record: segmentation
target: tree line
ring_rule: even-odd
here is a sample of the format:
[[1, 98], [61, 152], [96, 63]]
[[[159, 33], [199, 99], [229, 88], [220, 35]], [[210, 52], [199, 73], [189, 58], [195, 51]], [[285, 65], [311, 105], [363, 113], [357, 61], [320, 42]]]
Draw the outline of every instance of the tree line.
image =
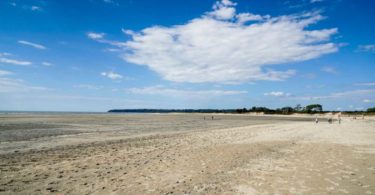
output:
[[[248, 113], [261, 112], [265, 114], [284, 114], [305, 113], [311, 114], [329, 112], [323, 110], [323, 106], [319, 104], [312, 104], [304, 106], [298, 104], [294, 107], [287, 106], [280, 108], [272, 109], [265, 107], [257, 107], [255, 106], [250, 108], [228, 109], [116, 109], [110, 110], [107, 112], [118, 113], [237, 113], [241, 114], [244, 113]], [[371, 113], [375, 114], [375, 107], [367, 109], [367, 111], [344, 111], [344, 113], [353, 114], [358, 114]]]
[[[325, 111], [323, 110], [323, 106], [319, 104], [313, 104], [307, 105], [304, 107], [299, 104], [298, 104], [294, 107], [292, 107], [288, 106], [280, 108], [272, 109], [265, 107], [254, 107], [247, 109], [248, 108], [236, 109], [236, 113], [245, 113], [258, 112], [262, 112], [266, 114], [288, 114], [301, 113], [305, 113], [312, 114], [319, 113], [332, 112], [330, 111]], [[369, 108], [365, 111], [342, 111], [343, 113], [354, 114], [361, 114], [370, 113], [375, 114], [375, 107], [371, 107], [373, 108]], [[339, 111], [334, 111], [337, 112]]]
[[309, 113], [313, 114], [314, 113], [318, 113], [323, 112], [323, 106], [319, 104], [311, 104], [304, 107], [303, 107], [299, 104], [298, 104], [294, 107], [292, 107], [288, 106], [280, 108], [272, 109], [265, 107], [258, 107], [254, 106], [254, 107], [248, 109], [244, 108], [240, 109], [236, 109], [236, 112], [239, 113], [245, 113], [258, 112], [262, 112], [266, 114], [284, 114], [303, 113]]

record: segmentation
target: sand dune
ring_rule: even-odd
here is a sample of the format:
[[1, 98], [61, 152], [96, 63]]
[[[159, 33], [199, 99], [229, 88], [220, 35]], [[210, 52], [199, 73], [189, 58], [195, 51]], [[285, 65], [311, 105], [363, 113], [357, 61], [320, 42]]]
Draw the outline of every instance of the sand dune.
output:
[[[111, 130], [108, 126], [116, 124], [126, 124], [125, 120], [130, 121], [138, 127], [137, 121], [147, 120], [139, 116], [127, 116], [119, 120], [111, 119], [107, 127], [92, 123], [85, 127], [98, 129], [94, 132], [83, 129], [78, 133], [9, 141], [0, 142], [2, 150], [0, 165], [0, 194], [47, 194], [54, 192], [66, 194], [235, 194], [375, 194], [375, 120], [353, 120], [345, 119], [342, 124], [330, 124], [323, 122], [316, 124], [310, 120], [301, 120], [270, 118], [266, 120], [257, 118], [252, 120], [243, 116], [223, 116], [216, 121], [203, 121], [201, 115], [190, 115], [177, 116], [164, 115], [150, 117], [149, 125], [158, 124], [164, 129], [141, 130], [132, 134], [120, 129]], [[20, 119], [10, 118], [1, 120], [2, 125], [13, 123], [20, 123]], [[36, 140], [41, 141], [43, 147], [37, 147]], [[22, 146], [19, 151], [14, 152], [17, 144]], [[75, 124], [84, 124], [87, 119], [83, 119]], [[56, 145], [48, 141], [48, 139], [56, 141]], [[181, 124], [185, 124], [185, 128], [178, 128]], [[70, 124], [69, 120], [58, 118]], [[164, 125], [169, 122], [175, 125]], [[56, 119], [51, 120], [57, 125]], [[31, 122], [29, 118], [22, 119]]]

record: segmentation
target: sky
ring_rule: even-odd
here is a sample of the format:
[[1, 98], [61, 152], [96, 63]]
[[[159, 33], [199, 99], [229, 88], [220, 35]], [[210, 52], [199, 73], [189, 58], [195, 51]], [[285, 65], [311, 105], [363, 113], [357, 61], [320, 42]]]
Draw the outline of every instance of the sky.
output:
[[78, 1], [38, 0], [0, 0], [0, 110], [17, 111], [105, 111], [112, 109], [139, 108], [173, 108], [177, 109], [198, 108], [226, 109], [262, 106], [273, 108], [321, 103], [324, 110], [344, 111], [349, 110], [364, 110], [375, 105], [375, 6], [375, 2], [371, 0], [209, 0], [174, 1], [170, 0], [82, 0]]

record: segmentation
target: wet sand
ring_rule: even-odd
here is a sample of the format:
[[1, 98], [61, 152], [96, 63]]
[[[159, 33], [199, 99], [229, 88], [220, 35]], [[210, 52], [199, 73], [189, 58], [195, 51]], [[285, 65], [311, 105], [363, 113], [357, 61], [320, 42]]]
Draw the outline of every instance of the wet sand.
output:
[[[281, 117], [234, 115], [214, 115], [214, 121], [207, 115], [196, 114], [114, 115], [83, 114], [67, 115], [27, 115], [0, 115], [0, 194], [47, 194], [54, 192], [61, 194], [237, 194], [375, 194], [375, 120], [356, 120], [344, 119], [342, 124], [322, 122], [315, 124], [313, 117]], [[205, 115], [207, 120], [202, 120]]]

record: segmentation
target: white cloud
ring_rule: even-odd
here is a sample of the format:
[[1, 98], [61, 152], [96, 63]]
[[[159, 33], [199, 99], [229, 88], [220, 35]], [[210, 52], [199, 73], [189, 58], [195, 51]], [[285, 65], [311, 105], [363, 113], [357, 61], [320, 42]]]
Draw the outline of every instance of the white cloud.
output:
[[40, 44], [33, 43], [28, 41], [20, 40], [19, 39], [18, 43], [29, 46], [33, 47], [37, 49], [41, 49], [43, 50], [47, 49], [46, 47]]
[[358, 48], [359, 51], [370, 52], [375, 52], [375, 44], [370, 44], [368, 45], [360, 45]]
[[354, 90], [350, 91], [340, 92], [333, 93], [328, 97], [343, 97], [356, 95], [371, 94], [375, 95], [375, 89], [360, 89], [358, 90]]
[[25, 10], [29, 10], [35, 12], [44, 10], [43, 9], [43, 8], [39, 6], [35, 5], [30, 5], [32, 6], [25, 4], [23, 4], [22, 1], [17, 2], [17, 4], [14, 0], [13, 2], [9, 2], [9, 6], [10, 5], [14, 7], [18, 7], [21, 8]]
[[275, 91], [275, 92], [264, 93], [265, 96], [269, 96], [280, 97], [289, 97], [292, 95], [289, 93], [287, 93], [279, 91]]
[[127, 89], [127, 92], [135, 94], [150, 95], [161, 95], [166, 96], [181, 97], [199, 97], [216, 96], [220, 96], [233, 95], [244, 94], [248, 92], [246, 91], [226, 90], [187, 90], [171, 88], [167, 88], [162, 86], [150, 86], [152, 87], [137, 88], [133, 88]]
[[[5, 93], [20, 92], [37, 91], [41, 91], [48, 90], [47, 88], [38, 86], [30, 86], [26, 84], [25, 83], [24, 81], [20, 79], [16, 79], [3, 77], [4, 76], [12, 75], [13, 73], [9, 71], [4, 70], [0, 70], [0, 93]], [[0, 53], [0, 61], [2, 61], [3, 58], [1, 58], [4, 54], [5, 53]]]
[[14, 74], [12, 72], [3, 70], [0, 70], [0, 78], [2, 76]]
[[325, 66], [321, 68], [321, 71], [332, 74], [337, 74], [338, 73], [335, 67], [327, 66]]
[[219, 1], [215, 3], [213, 7], [213, 11], [209, 12], [208, 15], [220, 20], [226, 20], [231, 19], [235, 16], [236, 12], [236, 10], [233, 6], [237, 5], [236, 4], [228, 0], [224, 0], [220, 2]]
[[230, 0], [223, 0], [220, 2], [221, 1], [216, 2], [214, 6], [213, 7], [215, 10], [215, 7], [230, 6], [234, 6], [238, 4], [236, 3], [235, 3]]
[[3, 52], [1, 54], [0, 52], [0, 56], [11, 56], [12, 54], [11, 53]]
[[123, 78], [123, 76], [117, 73], [110, 71], [108, 72], [102, 72], [101, 75], [111, 79], [114, 80], [118, 80]]
[[123, 51], [123, 50], [116, 48], [107, 48], [102, 51], [109, 52], [119, 52]]
[[364, 98], [363, 103], [371, 103], [375, 102], [374, 100], [366, 99], [365, 100]]
[[5, 93], [20, 92], [39, 91], [43, 91], [48, 90], [48, 88], [39, 86], [30, 86], [24, 83], [24, 81], [19, 79], [3, 78], [0, 77], [0, 93]]
[[360, 89], [358, 90], [353, 90], [349, 91], [339, 92], [332, 93], [328, 95], [318, 96], [307, 96], [291, 97], [292, 99], [309, 100], [331, 99], [344, 98], [349, 99], [347, 98], [352, 98], [369, 97], [375, 97], [375, 89]]
[[72, 87], [77, 88], [81, 88], [93, 90], [98, 90], [103, 88], [103, 86], [99, 86], [87, 84], [78, 84], [80, 85], [75, 85]]
[[[106, 34], [104, 33], [100, 33], [90, 32], [86, 34], [88, 38], [89, 38], [98, 42], [107, 44], [118, 47], [122, 48], [126, 47], [126, 43], [117, 41], [113, 41], [105, 39], [104, 38]], [[122, 29], [123, 33], [126, 34], [131, 33], [131, 31]], [[113, 51], [113, 48], [112, 49]]]
[[111, 4], [117, 6], [119, 6], [119, 3], [115, 2], [117, 1], [111, 0], [103, 0], [104, 3]]
[[368, 83], [359, 83], [355, 85], [364, 86], [375, 86], [375, 82], [370, 82]]
[[[338, 45], [328, 42], [333, 34], [337, 32], [337, 28], [316, 30], [307, 30], [309, 26], [325, 18], [317, 12], [312, 12], [296, 15], [289, 15], [276, 17], [262, 16], [258, 16], [251, 13], [235, 13], [235, 4], [230, 1], [221, 1], [214, 5], [213, 11], [205, 13], [201, 17], [191, 20], [185, 24], [168, 27], [158, 26], [149, 27], [137, 32], [123, 30], [131, 39], [126, 42], [121, 42], [105, 40], [102, 36], [98, 36], [94, 39], [100, 42], [120, 47], [126, 51], [122, 58], [126, 61], [134, 64], [146, 66], [160, 75], [167, 81], [199, 83], [205, 82], [226, 83], [241, 83], [262, 80], [284, 80], [294, 75], [294, 70], [279, 71], [271, 69], [270, 66], [308, 60], [320, 57], [322, 55], [338, 51]], [[250, 23], [244, 23], [244, 16], [252, 16], [254, 20], [261, 17], [264, 19]]]
[[15, 65], [27, 66], [32, 64], [32, 63], [28, 61], [24, 61], [12, 59], [4, 57], [1, 57], [1, 54], [0, 57], [0, 63], [5, 63]]
[[88, 38], [95, 40], [98, 40], [104, 38], [105, 34], [106, 33], [98, 33], [92, 32], [88, 32], [87, 34]]
[[323, 2], [325, 0], [310, 0], [310, 4], [311, 3]]
[[251, 21], [260, 21], [270, 18], [270, 16], [269, 15], [263, 16], [250, 13], [241, 13], [236, 15], [238, 23], [242, 24], [243, 23]]
[[25, 61], [13, 59], [12, 59], [7, 56], [12, 56], [12, 54], [5, 52], [1, 53], [0, 54], [0, 63], [5, 63], [15, 65], [19, 65], [24, 66], [31, 65], [32, 63], [28, 61]]
[[31, 6], [30, 9], [33, 11], [40, 11], [43, 9], [41, 7], [37, 6], [33, 5], [35, 6]]
[[42, 65], [47, 66], [53, 66], [53, 64], [48, 62], [42, 62]]

